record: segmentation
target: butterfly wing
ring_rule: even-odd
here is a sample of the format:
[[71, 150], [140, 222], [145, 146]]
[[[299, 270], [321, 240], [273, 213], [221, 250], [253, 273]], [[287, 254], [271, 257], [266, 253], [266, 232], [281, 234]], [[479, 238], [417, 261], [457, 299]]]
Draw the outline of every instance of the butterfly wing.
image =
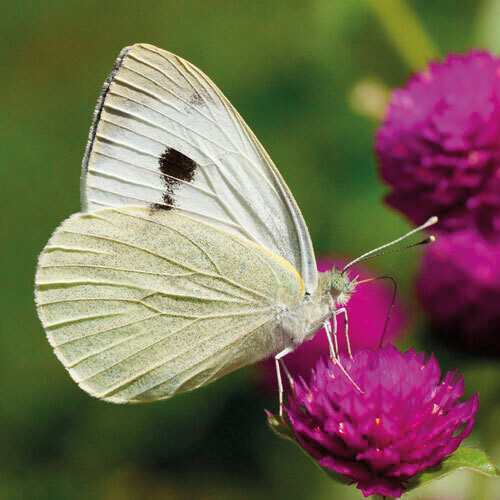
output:
[[118, 206], [139, 205], [172, 211], [206, 222], [246, 238], [278, 255], [290, 263], [301, 275], [307, 292], [312, 292], [317, 286], [317, 270], [309, 233], [299, 209], [288, 188], [266, 152], [237, 112], [211, 80], [192, 64], [170, 53], [150, 45], [138, 44], [123, 50], [105, 84], [97, 106], [83, 163], [82, 182], [82, 210], [89, 211]]
[[231, 233], [174, 212], [153, 210], [141, 207], [128, 207], [77, 214], [66, 221], [56, 231], [41, 255], [36, 280], [36, 298], [39, 315], [56, 354], [76, 382], [93, 396], [114, 402], [136, 402], [169, 398], [175, 394], [200, 387], [242, 366], [256, 361], [284, 348], [286, 341], [276, 328], [278, 311], [298, 306], [304, 297], [303, 284], [296, 270], [282, 259], [263, 248]]

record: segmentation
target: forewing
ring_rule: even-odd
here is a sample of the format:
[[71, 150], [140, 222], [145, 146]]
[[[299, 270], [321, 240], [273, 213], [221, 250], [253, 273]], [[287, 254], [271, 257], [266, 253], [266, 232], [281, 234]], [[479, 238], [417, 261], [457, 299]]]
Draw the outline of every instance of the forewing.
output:
[[36, 281], [36, 298], [40, 317], [57, 356], [82, 388], [94, 396], [115, 402], [142, 401], [168, 398], [177, 393], [197, 388], [239, 367], [265, 357], [284, 346], [285, 340], [276, 333], [276, 316], [282, 308], [298, 306], [303, 296], [303, 286], [297, 271], [280, 258], [238, 236], [179, 214], [139, 207], [132, 207], [77, 214], [66, 221], [54, 234], [41, 255]]
[[82, 180], [82, 210], [87, 211], [117, 206], [142, 205], [178, 212], [210, 223], [244, 237], [270, 250], [292, 264], [301, 274], [307, 291], [312, 292], [317, 285], [317, 270], [310, 237], [301, 213], [289, 190], [268, 155], [240, 116], [212, 81], [197, 68], [179, 57], [150, 45], [138, 44], [123, 50], [105, 84], [97, 106], [83, 165]]

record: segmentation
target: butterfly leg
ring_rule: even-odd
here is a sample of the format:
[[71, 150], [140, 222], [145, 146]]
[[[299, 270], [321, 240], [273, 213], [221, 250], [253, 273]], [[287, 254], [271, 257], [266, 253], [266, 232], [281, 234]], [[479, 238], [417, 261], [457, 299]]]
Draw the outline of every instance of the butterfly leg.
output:
[[288, 382], [292, 389], [293, 391], [294, 385], [294, 381], [292, 376], [291, 375], [284, 362], [284, 359], [280, 359], [279, 361], [282, 368], [288, 381]]
[[[344, 308], [340, 308], [334, 312], [335, 316], [338, 315], [343, 314], [344, 316], [345, 328], [345, 335], [347, 348], [350, 359], [353, 359], [348, 332], [348, 319], [347, 310]], [[335, 320], [335, 324], [336, 322], [336, 318]]]
[[[360, 393], [363, 392], [350, 376], [347, 371], [342, 364], [339, 353], [338, 349], [337, 336], [337, 325], [336, 314], [342, 310], [338, 310], [333, 312], [332, 316], [333, 322], [333, 336], [337, 350], [337, 355], [332, 358], [333, 362], [338, 364], [339, 367], [343, 373], [347, 378]], [[329, 327], [329, 321], [328, 324], [328, 329], [325, 324], [326, 333], [329, 338], [329, 344], [332, 344], [331, 335], [331, 331]]]
[[283, 386], [281, 374], [280, 363], [283, 367], [286, 375], [291, 381], [291, 377], [283, 362], [282, 358], [293, 351], [294, 348], [291, 346], [289, 346], [275, 356], [275, 363], [277, 378], [278, 387], [279, 395], [279, 416], [283, 419]]
[[335, 346], [332, 337], [332, 330], [330, 322], [330, 318], [324, 322], [323, 325], [325, 329], [326, 334], [329, 346], [330, 356], [332, 360], [337, 361], [338, 359], [338, 347], [335, 334], [334, 333], [333, 337], [335, 340]]
[[336, 315], [336, 311], [333, 311], [332, 315], [333, 331], [333, 337], [335, 344], [337, 356], [337, 359], [340, 359], [339, 353], [338, 338], [337, 340], [338, 325]]

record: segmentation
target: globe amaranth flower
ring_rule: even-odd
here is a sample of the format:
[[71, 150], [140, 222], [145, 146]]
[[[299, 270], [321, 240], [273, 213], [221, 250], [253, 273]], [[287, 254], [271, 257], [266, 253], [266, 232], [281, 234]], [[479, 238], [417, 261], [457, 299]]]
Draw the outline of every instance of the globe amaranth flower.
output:
[[443, 63], [432, 63], [425, 72], [416, 74], [405, 87], [394, 91], [385, 120], [376, 135], [376, 147], [383, 179], [394, 188], [387, 198], [388, 204], [404, 213], [418, 225], [433, 215], [440, 216], [439, 228], [446, 230], [475, 227], [490, 238], [500, 236], [500, 60], [485, 52], [474, 51], [464, 55], [449, 55]]
[[499, 332], [500, 327], [500, 243], [494, 243], [486, 240], [473, 230], [465, 230], [454, 233], [439, 235], [434, 244], [427, 247], [423, 256], [417, 286], [418, 295], [431, 320], [436, 334], [441, 335], [468, 348], [493, 354], [500, 354]]
[[[392, 299], [392, 288], [387, 282], [379, 281], [359, 285], [348, 302], [346, 307], [348, 311], [348, 330], [351, 349], [356, 350], [362, 348], [374, 350], [379, 346], [384, 326]], [[327, 337], [324, 329], [320, 329], [316, 334], [313, 339], [303, 343], [285, 358], [286, 367], [294, 378], [302, 377], [307, 380], [319, 357], [327, 357], [329, 353], [329, 347]], [[392, 311], [384, 339], [385, 343], [400, 338], [409, 322], [409, 315], [403, 303], [397, 300]], [[259, 384], [263, 389], [275, 392], [277, 388], [275, 365], [274, 358], [270, 358], [255, 366], [259, 373]], [[324, 257], [318, 259], [318, 271], [323, 272], [334, 268], [341, 269], [349, 262], [345, 259]], [[344, 318], [341, 314], [338, 318], [339, 333], [338, 338], [339, 348], [341, 352], [347, 353]], [[366, 267], [357, 265], [352, 269], [351, 276], [359, 276], [359, 280], [371, 278], [376, 275]]]
[[425, 363], [423, 354], [417, 354], [412, 350], [402, 353], [392, 346], [388, 345], [375, 351], [361, 350], [356, 352], [352, 360], [341, 354], [341, 361], [351, 377], [364, 392], [359, 392], [332, 360], [319, 360], [308, 384], [302, 380], [295, 383], [295, 399], [291, 397], [286, 411], [297, 440], [324, 467], [329, 468], [355, 482], [365, 496], [376, 494], [399, 498], [403, 492], [407, 481], [416, 474], [436, 464], [458, 448], [462, 440], [470, 434], [479, 402], [477, 393], [466, 402], [456, 402], [464, 393], [463, 377], [455, 381], [455, 372], [449, 372], [440, 383], [440, 367], [433, 356]]

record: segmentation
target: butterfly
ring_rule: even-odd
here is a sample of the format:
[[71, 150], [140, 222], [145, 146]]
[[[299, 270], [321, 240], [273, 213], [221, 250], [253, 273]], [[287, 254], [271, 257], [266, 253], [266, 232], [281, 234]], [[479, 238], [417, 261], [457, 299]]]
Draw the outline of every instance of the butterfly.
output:
[[116, 403], [160, 400], [203, 386], [244, 365], [275, 355], [280, 385], [279, 360], [341, 313], [356, 284], [343, 269], [318, 273], [310, 235], [295, 200], [273, 162], [242, 118], [212, 81], [195, 66], [173, 54], [145, 43], [124, 48], [105, 82], [95, 110], [83, 164], [81, 182], [81, 212], [69, 217], [53, 234], [39, 258], [35, 287], [37, 311], [56, 355], [80, 387], [97, 398]]

